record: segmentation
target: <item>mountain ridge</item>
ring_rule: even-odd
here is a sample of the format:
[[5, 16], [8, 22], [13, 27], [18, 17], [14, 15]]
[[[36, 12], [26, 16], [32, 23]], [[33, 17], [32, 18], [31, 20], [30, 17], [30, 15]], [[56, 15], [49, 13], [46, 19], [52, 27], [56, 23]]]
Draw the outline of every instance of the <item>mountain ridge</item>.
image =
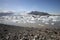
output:
[[38, 15], [50, 15], [50, 14], [43, 12], [36, 11], [32, 11], [29, 13], [27, 14]]

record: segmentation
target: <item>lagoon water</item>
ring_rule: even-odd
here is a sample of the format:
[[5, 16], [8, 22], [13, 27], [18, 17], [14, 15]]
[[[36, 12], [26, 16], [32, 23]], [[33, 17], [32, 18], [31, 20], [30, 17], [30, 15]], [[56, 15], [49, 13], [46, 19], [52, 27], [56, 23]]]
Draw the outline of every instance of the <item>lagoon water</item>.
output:
[[0, 23], [11, 25], [21, 26], [26, 27], [45, 27], [46, 26], [51, 27], [55, 27], [60, 28], [60, 16], [35, 16], [35, 18], [31, 15], [32, 16], [27, 16], [21, 15], [23, 16], [4, 16], [0, 17]]

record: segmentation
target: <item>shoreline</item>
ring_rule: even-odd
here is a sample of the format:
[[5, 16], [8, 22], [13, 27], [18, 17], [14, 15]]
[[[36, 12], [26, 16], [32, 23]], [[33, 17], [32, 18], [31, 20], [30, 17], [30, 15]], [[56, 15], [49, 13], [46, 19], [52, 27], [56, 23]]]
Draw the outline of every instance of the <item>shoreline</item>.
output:
[[26, 27], [16, 26], [12, 25], [0, 24], [0, 40], [34, 40], [32, 39], [39, 40], [54, 40], [52, 39], [56, 40], [60, 40], [60, 27], [59, 29], [55, 28], [36, 28], [32, 27], [28, 28], [30, 27]]

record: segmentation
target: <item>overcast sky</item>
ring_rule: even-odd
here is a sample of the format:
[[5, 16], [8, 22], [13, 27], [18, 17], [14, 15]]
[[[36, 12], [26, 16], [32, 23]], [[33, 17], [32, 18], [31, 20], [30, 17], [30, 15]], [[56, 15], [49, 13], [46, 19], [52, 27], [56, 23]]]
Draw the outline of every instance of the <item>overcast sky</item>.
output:
[[17, 12], [22, 11], [38, 11], [47, 12], [53, 14], [51, 13], [56, 14], [60, 14], [60, 0], [0, 0], [0, 11], [6, 10], [4, 11], [10, 10], [19, 11]]

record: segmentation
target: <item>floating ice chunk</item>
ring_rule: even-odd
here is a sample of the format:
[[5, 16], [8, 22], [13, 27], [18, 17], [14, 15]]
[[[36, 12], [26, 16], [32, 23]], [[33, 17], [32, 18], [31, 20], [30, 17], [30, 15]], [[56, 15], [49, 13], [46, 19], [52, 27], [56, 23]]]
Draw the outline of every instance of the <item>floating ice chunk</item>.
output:
[[13, 19], [17, 18], [15, 17], [17, 16], [13, 16]]
[[25, 23], [26, 23], [26, 21], [22, 21]]
[[26, 21], [29, 22], [29, 20]]
[[35, 20], [33, 17], [31, 20]]
[[51, 20], [55, 22], [58, 20]]
[[43, 24], [45, 21], [42, 21]]
[[35, 23], [35, 21], [34, 21], [29, 20], [31, 21], [27, 20], [28, 23]]
[[51, 21], [57, 22], [55, 21], [60, 21], [60, 16], [51, 16], [49, 18], [53, 20]]
[[42, 16], [39, 18], [47, 18], [47, 16]]
[[16, 21], [16, 23], [20, 23], [20, 21]]
[[23, 22], [24, 23], [26, 23], [25, 19]]
[[17, 20], [11, 20], [14, 22], [19, 21]]
[[38, 20], [41, 20], [39, 17]]
[[30, 23], [35, 23], [35, 21], [30, 21]]

